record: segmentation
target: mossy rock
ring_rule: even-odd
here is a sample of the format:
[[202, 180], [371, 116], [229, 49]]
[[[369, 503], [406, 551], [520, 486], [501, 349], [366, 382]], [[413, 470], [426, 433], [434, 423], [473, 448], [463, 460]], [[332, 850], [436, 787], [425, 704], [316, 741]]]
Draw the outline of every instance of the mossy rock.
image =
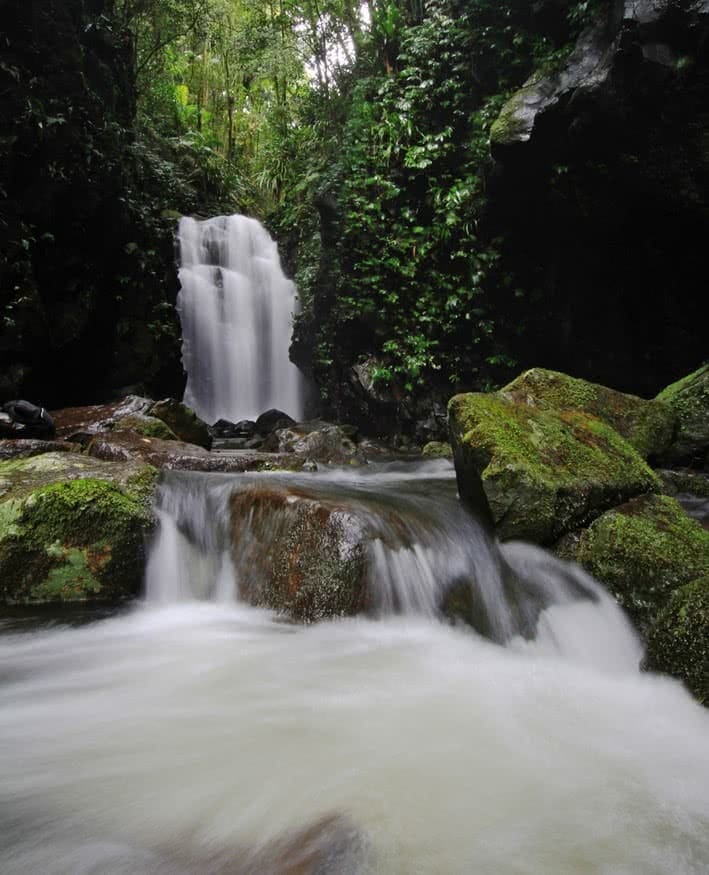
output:
[[162, 420], [156, 417], [146, 415], [136, 414], [119, 418], [114, 425], [114, 431], [132, 431], [144, 437], [175, 441], [179, 439], [172, 429]]
[[675, 438], [665, 455], [666, 461], [673, 464], [683, 463], [699, 465], [707, 461], [709, 450], [709, 364], [706, 364], [686, 377], [670, 385], [657, 395], [657, 399], [669, 406], [677, 417], [678, 426]]
[[157, 418], [166, 424], [179, 440], [202, 447], [207, 450], [211, 449], [212, 439], [207, 423], [200, 419], [194, 411], [183, 403], [171, 398], [167, 398], [157, 402], [147, 411], [149, 416]]
[[646, 633], [659, 611], [663, 609], [674, 591], [696, 578], [709, 573], [709, 533], [687, 515], [676, 500], [668, 496], [646, 495], [634, 499], [605, 513], [591, 524], [589, 528], [564, 539], [556, 552], [563, 558], [573, 559], [608, 587]]
[[606, 510], [636, 495], [659, 490], [659, 481], [641, 457], [614, 429], [600, 419], [577, 410], [555, 410], [516, 402], [506, 393], [456, 395], [449, 403], [449, 425], [461, 498], [472, 496], [475, 502], [484, 491], [497, 535], [502, 539], [521, 539], [547, 545], [572, 529], [586, 525]]
[[651, 670], [667, 673], [682, 680], [702, 704], [709, 705], [709, 574], [680, 587], [673, 593], [668, 603], [657, 619], [650, 632], [644, 666]]
[[676, 417], [669, 405], [655, 399], [647, 400], [558, 372], [539, 368], [527, 370], [500, 391], [520, 403], [551, 408], [557, 410], [580, 410], [595, 416], [615, 429], [644, 459], [660, 457], [669, 447], [673, 437], [676, 421]]
[[152, 530], [154, 523], [151, 500], [158, 471], [148, 465], [108, 463], [73, 454], [49, 453], [43, 455], [0, 463], [0, 601], [10, 604], [20, 604], [57, 601], [115, 601], [138, 593], [143, 573], [145, 536]]
[[677, 470], [661, 469], [656, 472], [662, 484], [664, 493], [671, 496], [680, 495], [688, 495], [709, 499], [709, 473], [703, 473], [689, 469], [681, 469]]
[[441, 458], [452, 459], [453, 455], [453, 450], [449, 443], [438, 441], [430, 441], [422, 448], [422, 455], [427, 458], [436, 459]]
[[232, 523], [232, 546], [236, 567], [250, 567], [248, 579], [241, 581], [240, 594], [249, 603], [270, 608], [296, 621], [309, 622], [361, 613], [366, 608], [366, 579], [365, 534], [363, 524], [345, 507], [295, 489], [282, 490], [265, 487], [254, 487], [233, 494], [230, 504]]

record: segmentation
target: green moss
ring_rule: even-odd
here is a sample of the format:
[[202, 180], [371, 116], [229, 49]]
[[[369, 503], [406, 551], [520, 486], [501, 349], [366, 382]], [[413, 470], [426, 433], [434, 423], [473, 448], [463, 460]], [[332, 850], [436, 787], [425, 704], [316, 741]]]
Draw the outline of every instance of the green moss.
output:
[[138, 591], [144, 558], [144, 536], [155, 524], [149, 504], [158, 472], [148, 466], [100, 462], [89, 459], [68, 459], [63, 468], [50, 460], [50, 464], [35, 464], [42, 456], [13, 466], [4, 466], [3, 476], [7, 477], [7, 491], [0, 501], [0, 600], [12, 603], [58, 599], [117, 598]]
[[452, 458], [453, 452], [450, 444], [438, 441], [431, 441], [424, 445], [422, 451], [422, 455], [428, 458]]
[[643, 629], [648, 629], [658, 611], [664, 606], [673, 591], [695, 578], [709, 573], [709, 533], [685, 514], [678, 502], [667, 496], [648, 495], [637, 498], [602, 515], [581, 535], [575, 558], [592, 574], [607, 585]]
[[171, 428], [164, 422], [156, 417], [141, 415], [133, 415], [120, 418], [114, 425], [114, 431], [130, 430], [145, 437], [166, 440], [178, 440], [177, 436]]
[[548, 544], [565, 532], [591, 521], [604, 510], [634, 495], [659, 490], [659, 483], [653, 473], [633, 449], [614, 429], [595, 417], [575, 410], [558, 411], [521, 404], [502, 394], [472, 394], [455, 396], [449, 403], [449, 422], [459, 481], [480, 477], [499, 536], [503, 538], [522, 538]]
[[625, 438], [643, 458], [658, 457], [667, 449], [673, 437], [676, 417], [668, 404], [657, 400], [646, 400], [558, 372], [539, 368], [535, 368], [525, 372], [500, 391], [518, 402], [560, 410], [580, 410], [597, 417], [609, 425]]
[[178, 439], [210, 450], [212, 441], [207, 424], [200, 419], [193, 410], [186, 405], [174, 399], [165, 399], [154, 404], [148, 412], [151, 417], [157, 418], [166, 424]]
[[676, 590], [652, 627], [649, 637], [645, 666], [650, 669], [668, 673], [684, 681], [700, 702], [709, 706], [709, 575], [705, 575]]
[[703, 462], [709, 450], [709, 363], [694, 372], [667, 387], [657, 395], [657, 400], [667, 404], [674, 412], [678, 420], [678, 430], [674, 441], [667, 454], [668, 461], [675, 463], [688, 463]]

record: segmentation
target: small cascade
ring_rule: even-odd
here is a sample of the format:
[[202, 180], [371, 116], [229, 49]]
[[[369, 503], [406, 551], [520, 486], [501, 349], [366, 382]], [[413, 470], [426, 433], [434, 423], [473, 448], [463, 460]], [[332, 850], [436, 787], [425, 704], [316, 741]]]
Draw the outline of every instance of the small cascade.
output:
[[178, 234], [180, 258], [178, 307], [183, 331], [183, 362], [188, 375], [184, 399], [205, 421], [254, 419], [267, 409], [277, 408], [297, 419], [302, 418], [303, 375], [289, 359], [293, 315], [296, 311], [296, 288], [282, 271], [275, 242], [257, 220], [234, 214], [201, 221], [186, 217], [181, 220]]
[[[577, 568], [530, 544], [495, 544], [457, 501], [452, 465], [444, 461], [399, 467], [383, 465], [360, 473], [217, 475], [171, 472], [163, 479], [158, 506], [160, 528], [147, 565], [147, 600], [165, 604], [192, 600], [237, 602], [239, 598], [269, 604], [259, 597], [278, 577], [286, 577], [291, 588], [320, 565], [335, 566], [334, 577], [360, 576], [363, 594], [356, 607], [371, 616], [405, 615], [437, 619], [459, 616], [487, 638], [503, 644], [520, 643], [543, 634], [546, 647], [592, 662], [634, 666], [640, 661], [640, 645], [620, 610], [596, 582]], [[576, 612], [571, 634], [564, 636], [564, 611], [581, 603], [586, 607]]]

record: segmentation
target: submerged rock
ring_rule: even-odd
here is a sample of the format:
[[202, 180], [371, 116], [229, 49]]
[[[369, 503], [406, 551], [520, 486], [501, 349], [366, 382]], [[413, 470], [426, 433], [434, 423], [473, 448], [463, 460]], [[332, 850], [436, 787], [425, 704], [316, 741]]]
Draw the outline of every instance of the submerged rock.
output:
[[576, 561], [608, 587], [644, 631], [648, 630], [659, 610], [663, 608], [674, 591], [693, 580], [709, 573], [709, 534], [694, 520], [690, 519], [676, 500], [667, 496], [646, 495], [634, 499], [602, 515], [585, 530], [568, 536], [557, 546], [557, 553], [564, 558]]
[[658, 457], [667, 450], [672, 440], [675, 424], [675, 415], [669, 405], [655, 399], [647, 400], [558, 372], [539, 368], [534, 368], [525, 372], [500, 391], [519, 403], [561, 411], [568, 410], [579, 410], [597, 417], [617, 431], [645, 459]]
[[706, 364], [686, 377], [670, 385], [657, 395], [657, 399], [671, 408], [678, 420], [678, 432], [664, 457], [671, 464], [684, 463], [700, 465], [704, 463], [709, 470], [709, 364]]
[[672, 593], [668, 603], [662, 611], [650, 631], [644, 666], [649, 669], [667, 673], [684, 681], [692, 693], [705, 705], [709, 705], [709, 575], [705, 575], [681, 587]]
[[150, 503], [158, 471], [150, 466], [132, 463], [115, 465], [72, 453], [49, 453], [34, 457], [0, 462], [0, 600], [6, 603], [30, 603], [56, 601], [114, 600], [136, 595], [142, 582], [145, 537], [155, 525]]
[[148, 411], [149, 415], [158, 419], [165, 423], [179, 440], [200, 446], [209, 450], [213, 441], [208, 426], [193, 410], [183, 403], [172, 398], [168, 398], [157, 402], [150, 407]]
[[250, 569], [240, 582], [240, 595], [249, 603], [274, 609], [298, 621], [311, 622], [334, 616], [348, 616], [363, 612], [366, 606], [364, 527], [360, 519], [343, 505], [334, 500], [311, 496], [298, 489], [276, 489], [254, 486], [233, 495], [230, 500], [232, 527], [232, 551], [236, 568]]
[[589, 523], [604, 511], [636, 495], [659, 490], [659, 480], [635, 451], [613, 428], [594, 416], [577, 410], [552, 410], [517, 402], [506, 393], [456, 395], [449, 403], [449, 421], [460, 495], [469, 503], [480, 505], [486, 498], [495, 530], [501, 539], [523, 539], [543, 544], [552, 542], [566, 532]]

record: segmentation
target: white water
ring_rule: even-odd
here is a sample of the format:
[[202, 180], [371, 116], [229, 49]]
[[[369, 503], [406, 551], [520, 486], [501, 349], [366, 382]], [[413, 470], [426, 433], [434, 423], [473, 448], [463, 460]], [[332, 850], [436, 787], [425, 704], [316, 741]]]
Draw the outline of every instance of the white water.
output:
[[[221, 557], [223, 495], [230, 491], [228, 478], [205, 476], [169, 481], [161, 504], [164, 524], [148, 572], [154, 599], [130, 614], [90, 626], [0, 638], [0, 871], [5, 875], [135, 875], [245, 875], [374, 875], [698, 875], [709, 870], [709, 716], [675, 681], [638, 672], [639, 643], [620, 612], [594, 583], [586, 590], [568, 577], [568, 568], [534, 547], [506, 546], [504, 561], [546, 593], [533, 637], [512, 636], [504, 646], [485, 640], [466, 628], [447, 625], [417, 602], [411, 614], [296, 627], [234, 601], [240, 573]], [[395, 493], [402, 499], [398, 529], [414, 530], [414, 516], [429, 526], [440, 504], [446, 526], [457, 525], [441, 470], [428, 466], [416, 480], [392, 471], [379, 476], [349, 474], [331, 489], [344, 490], [371, 524]], [[303, 868], [283, 860], [284, 841], [319, 823], [318, 840], [333, 851], [329, 860]], [[440, 551], [430, 542], [425, 564], [435, 581], [460, 560], [453, 535]], [[497, 596], [492, 547], [478, 576]], [[400, 574], [416, 569], [416, 554], [401, 549]], [[327, 491], [331, 473], [311, 487]], [[412, 576], [418, 588], [427, 575]]]
[[297, 419], [302, 418], [303, 377], [288, 357], [293, 317], [296, 310], [296, 288], [281, 270], [276, 243], [255, 219], [234, 215], [199, 221], [185, 216], [179, 223], [180, 275], [181, 288], [178, 303], [183, 335], [183, 362], [188, 375], [184, 399], [205, 421], [254, 419], [268, 409], [277, 408]]

